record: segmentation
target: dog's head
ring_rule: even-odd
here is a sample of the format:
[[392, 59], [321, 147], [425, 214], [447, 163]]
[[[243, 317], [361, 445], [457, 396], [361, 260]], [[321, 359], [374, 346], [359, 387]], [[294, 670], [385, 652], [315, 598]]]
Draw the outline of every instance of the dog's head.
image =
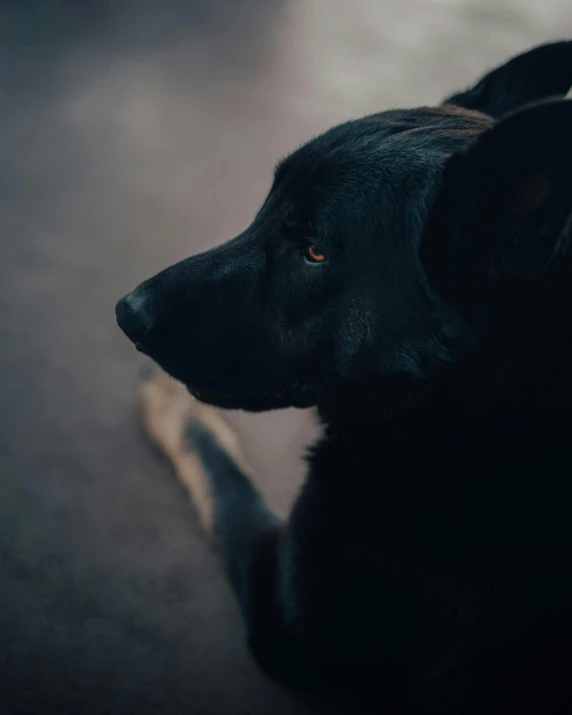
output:
[[[490, 115], [449, 105], [437, 108], [387, 112], [341, 125], [308, 143], [279, 164], [272, 188], [250, 228], [226, 244], [172, 266], [142, 284], [117, 304], [118, 323], [139, 349], [151, 356], [202, 400], [225, 407], [259, 410], [288, 406], [310, 406], [327, 400], [337, 386], [427, 375], [435, 365], [448, 361], [473, 340], [494, 309], [495, 285], [523, 285], [546, 274], [567, 246], [572, 197], [572, 102], [553, 102], [526, 109], [498, 123]], [[561, 80], [560, 95], [566, 93], [572, 81], [572, 59], [567, 56], [570, 78]], [[454, 98], [460, 106], [468, 95], [474, 108], [475, 89]], [[497, 69], [493, 86], [501, 92]], [[478, 86], [487, 87], [487, 77]]]

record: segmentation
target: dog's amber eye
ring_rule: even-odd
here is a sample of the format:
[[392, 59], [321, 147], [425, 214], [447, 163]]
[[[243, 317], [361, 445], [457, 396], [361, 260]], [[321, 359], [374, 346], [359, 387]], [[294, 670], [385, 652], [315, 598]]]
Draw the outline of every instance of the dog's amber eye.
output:
[[313, 263], [321, 263], [325, 261], [326, 255], [314, 246], [310, 245], [305, 249], [304, 254], [307, 260]]

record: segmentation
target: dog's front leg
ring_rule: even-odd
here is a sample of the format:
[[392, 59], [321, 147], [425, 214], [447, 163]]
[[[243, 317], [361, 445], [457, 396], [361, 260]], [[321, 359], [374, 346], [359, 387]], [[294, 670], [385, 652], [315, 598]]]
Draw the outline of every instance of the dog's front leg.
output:
[[207, 533], [216, 540], [243, 614], [251, 649], [261, 666], [279, 680], [292, 687], [309, 688], [319, 681], [317, 668], [308, 658], [283, 618], [280, 589], [288, 578], [286, 560], [282, 558], [286, 528], [284, 522], [268, 508], [250, 478], [250, 469], [244, 457], [237, 437], [216, 409], [199, 403], [189, 395], [185, 387], [157, 369], [141, 386], [141, 417], [146, 430], [152, 439], [169, 458], [180, 480], [188, 490], [201, 522]]

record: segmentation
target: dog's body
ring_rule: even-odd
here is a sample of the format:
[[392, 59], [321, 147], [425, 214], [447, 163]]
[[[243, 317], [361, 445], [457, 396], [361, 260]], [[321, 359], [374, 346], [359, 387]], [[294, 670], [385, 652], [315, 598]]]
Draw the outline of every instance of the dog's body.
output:
[[216, 535], [246, 621], [251, 647], [262, 666], [291, 686], [308, 687], [331, 677], [366, 700], [366, 711], [456, 714], [565, 712], [572, 699], [569, 641], [572, 636], [572, 579], [567, 565], [572, 549], [572, 449], [572, 327], [568, 318], [572, 287], [572, 260], [567, 253], [572, 213], [572, 102], [554, 101], [528, 108], [498, 122], [498, 116], [527, 102], [566, 94], [572, 83], [572, 43], [564, 42], [530, 51], [487, 76], [474, 88], [438, 108], [388, 112], [335, 128], [298, 151], [279, 166], [273, 188], [251, 228], [220, 248], [178, 264], [146, 282], [118, 305], [118, 320], [130, 337], [205, 403], [253, 410], [317, 405], [325, 434], [311, 452], [307, 481], [287, 522], [270, 513], [252, 483], [237, 441], [213, 408], [192, 401], [182, 386], [161, 374], [144, 384], [144, 418], [149, 432], [167, 453], [191, 493], [206, 528]]

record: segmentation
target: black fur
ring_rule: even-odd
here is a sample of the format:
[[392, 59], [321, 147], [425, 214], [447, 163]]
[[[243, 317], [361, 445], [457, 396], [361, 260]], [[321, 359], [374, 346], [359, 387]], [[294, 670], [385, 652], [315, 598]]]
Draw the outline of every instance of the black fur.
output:
[[[252, 225], [243, 234], [217, 249], [186, 260], [149, 279], [118, 305], [118, 321], [131, 338], [201, 399], [216, 405], [254, 410], [316, 404], [325, 425], [324, 437], [312, 449], [307, 480], [290, 518], [283, 523], [267, 510], [258, 494], [209, 434], [195, 428], [189, 434], [211, 476], [221, 547], [246, 620], [253, 649], [261, 664], [287, 683], [307, 686], [329, 673], [367, 701], [366, 711], [456, 714], [565, 712], [571, 698], [572, 576], [568, 567], [572, 550], [572, 320], [572, 259], [568, 250], [572, 204], [572, 102], [554, 101], [523, 109], [496, 123], [496, 117], [529, 101], [566, 93], [572, 83], [572, 43], [559, 43], [531, 51], [487, 76], [475, 89], [448, 100], [475, 112], [452, 106], [387, 112], [336, 127], [302, 147], [279, 165], [271, 191]], [[308, 263], [309, 244], [327, 257], [323, 262]]]

